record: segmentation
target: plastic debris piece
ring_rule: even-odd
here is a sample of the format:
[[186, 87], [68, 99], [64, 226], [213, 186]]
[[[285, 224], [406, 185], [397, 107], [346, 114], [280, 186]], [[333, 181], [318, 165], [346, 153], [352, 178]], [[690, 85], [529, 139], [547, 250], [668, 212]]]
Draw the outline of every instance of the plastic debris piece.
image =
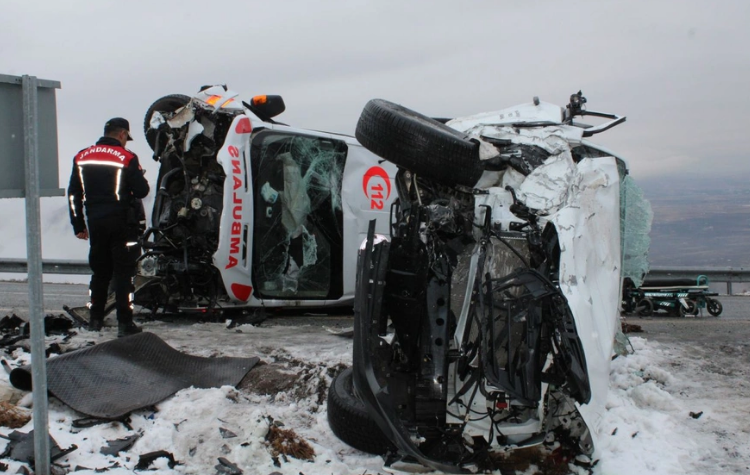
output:
[[220, 433], [222, 437], [223, 438], [225, 439], [234, 438], [238, 436], [233, 432], [227, 429], [223, 428], [219, 428]]
[[[23, 463], [28, 463], [32, 468], [34, 465], [34, 440], [33, 436], [34, 430], [27, 433], [15, 431], [3, 437], [10, 441], [7, 446], [5, 452], [0, 457], [7, 457]], [[62, 450], [51, 435], [49, 438], [50, 444], [50, 461], [54, 461], [74, 451], [79, 447], [72, 445], [69, 448]]]
[[230, 475], [241, 475], [243, 472], [238, 466], [223, 457], [218, 458], [219, 463], [215, 467], [219, 473]]
[[106, 455], [115, 455], [119, 454], [119, 452], [128, 450], [140, 438], [140, 434], [135, 434], [124, 438], [108, 441], [107, 442], [108, 446], [100, 448], [100, 453]]

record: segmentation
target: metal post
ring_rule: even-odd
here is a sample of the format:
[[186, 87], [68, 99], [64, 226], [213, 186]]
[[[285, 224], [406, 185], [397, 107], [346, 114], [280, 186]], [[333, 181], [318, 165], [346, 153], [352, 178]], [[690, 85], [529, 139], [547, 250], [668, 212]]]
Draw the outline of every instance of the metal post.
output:
[[727, 294], [731, 296], [733, 294], [732, 281], [727, 281]]
[[48, 421], [48, 410], [43, 303], [39, 178], [38, 155], [38, 110], [37, 93], [38, 81], [36, 77], [24, 75], [22, 81], [25, 158], [25, 192], [29, 296], [29, 311], [33, 398], [33, 416], [35, 463], [35, 475], [50, 475], [50, 447]]

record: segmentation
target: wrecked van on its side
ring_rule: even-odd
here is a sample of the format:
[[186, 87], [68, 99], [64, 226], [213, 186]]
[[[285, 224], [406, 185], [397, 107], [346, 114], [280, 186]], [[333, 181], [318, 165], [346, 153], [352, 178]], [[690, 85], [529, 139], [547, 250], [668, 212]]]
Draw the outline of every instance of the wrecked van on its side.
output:
[[144, 122], [144, 133], [160, 165], [151, 222], [144, 238], [144, 253], [139, 261], [135, 302], [147, 308], [181, 312], [244, 311], [265, 307], [317, 306], [351, 304], [354, 293], [355, 258], [359, 244], [366, 235], [368, 219], [378, 219], [380, 232], [387, 232], [389, 210], [396, 194], [392, 184], [396, 169], [361, 146], [353, 137], [292, 127], [273, 120], [286, 108], [280, 96], [256, 96], [246, 102], [224, 86], [205, 87], [192, 97], [171, 94], [156, 101], [148, 110]]
[[[356, 129], [357, 140], [376, 154], [399, 165], [395, 186], [399, 196], [391, 211], [389, 234], [379, 234], [374, 222], [359, 255], [352, 368], [340, 373], [329, 387], [328, 420], [334, 434], [353, 447], [385, 456], [386, 465], [419, 464], [441, 472], [474, 472], [502, 468], [511, 449], [536, 445], [553, 460], [575, 462], [591, 468], [596, 457], [597, 429], [605, 408], [613, 346], [619, 329], [620, 284], [623, 277], [645, 274], [650, 208], [629, 176], [623, 159], [585, 139], [624, 121], [624, 117], [584, 110], [585, 98], [578, 92], [565, 108], [538, 101], [503, 110], [441, 123], [396, 104], [377, 99], [366, 104]], [[586, 126], [573, 120], [583, 115], [608, 119], [599, 126]]]

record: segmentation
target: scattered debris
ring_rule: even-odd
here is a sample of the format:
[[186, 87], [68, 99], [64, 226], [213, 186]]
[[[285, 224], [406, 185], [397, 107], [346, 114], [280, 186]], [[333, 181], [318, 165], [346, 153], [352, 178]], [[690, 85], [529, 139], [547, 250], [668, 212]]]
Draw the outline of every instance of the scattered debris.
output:
[[[58, 315], [48, 314], [44, 317], [44, 331], [46, 336], [57, 335], [64, 335], [68, 333], [70, 329], [74, 326], [74, 322], [69, 318], [61, 314]], [[22, 329], [22, 333], [28, 337], [30, 333], [30, 326], [28, 322], [25, 322]]]
[[697, 412], [698, 413], [694, 412], [691, 411], [689, 414], [693, 419], [697, 419], [699, 418], [703, 415], [703, 411]]
[[133, 429], [130, 423], [131, 421], [129, 416], [127, 415], [117, 418], [109, 418], [87, 417], [82, 418], [78, 419], [72, 421], [72, 427], [77, 428], [86, 428], [91, 427], [102, 424], [106, 424], [114, 422], [120, 422], [129, 430]]
[[215, 467], [220, 474], [233, 475], [240, 475], [244, 472], [235, 464], [234, 464], [223, 457], [218, 458], [219, 463]]
[[8, 332], [13, 330], [18, 329], [26, 322], [15, 314], [10, 315], [12, 316], [5, 315], [0, 321], [0, 331], [4, 332]]
[[[28, 322], [14, 314], [11, 316], [6, 316], [0, 319], [0, 332], [2, 335], [0, 338], [0, 348], [5, 348], [5, 351], [9, 353], [18, 348], [22, 348], [25, 351], [29, 351], [29, 342], [27, 341], [30, 335], [30, 327]], [[75, 323], [69, 318], [61, 314], [59, 315], [48, 314], [44, 318], [44, 331], [46, 336], [59, 335], [64, 335], [66, 341], [76, 334], [72, 329]], [[54, 342], [45, 350], [47, 357], [52, 353], [62, 354], [64, 350], [58, 342]]]
[[313, 449], [307, 442], [303, 440], [291, 429], [282, 429], [271, 423], [265, 440], [269, 443], [273, 457], [283, 456], [287, 455], [300, 460], [312, 461], [315, 454]]
[[640, 325], [623, 322], [622, 325], [622, 329], [623, 333], [643, 333], [644, 331]]
[[139, 460], [136, 466], [135, 465], [135, 470], [146, 470], [156, 459], [164, 457], [168, 459], [168, 464], [169, 468], [174, 468], [179, 462], [175, 461], [173, 454], [164, 450], [160, 450], [140, 455]]
[[[6, 436], [0, 434], [0, 437], [9, 440], [4, 452], [0, 454], [0, 458], [8, 458], [34, 466], [34, 437], [33, 439], [34, 430], [25, 433], [14, 431]], [[54, 438], [50, 436], [50, 461], [52, 462], [76, 450], [78, 447], [74, 444], [64, 450], [59, 447]]]
[[134, 445], [136, 441], [140, 438], [140, 434], [136, 434], [129, 436], [122, 439], [118, 439], [110, 441], [107, 441], [108, 446], [100, 448], [100, 453], [106, 455], [111, 455], [115, 456], [121, 452], [127, 450]]
[[22, 427], [31, 420], [31, 415], [29, 411], [4, 401], [0, 403], [0, 426], [16, 429]]
[[88, 328], [89, 317], [89, 309], [86, 307], [81, 307], [71, 308], [64, 304], [63, 308], [76, 322], [78, 326], [84, 328]]
[[354, 330], [353, 327], [339, 328], [328, 327], [324, 327], [326, 331], [332, 334], [343, 337], [348, 338], [353, 338], [354, 334]]
[[227, 429], [223, 428], [219, 428], [220, 433], [222, 437], [222, 438], [227, 439], [232, 438], [236, 438], [237, 436], [235, 433]]

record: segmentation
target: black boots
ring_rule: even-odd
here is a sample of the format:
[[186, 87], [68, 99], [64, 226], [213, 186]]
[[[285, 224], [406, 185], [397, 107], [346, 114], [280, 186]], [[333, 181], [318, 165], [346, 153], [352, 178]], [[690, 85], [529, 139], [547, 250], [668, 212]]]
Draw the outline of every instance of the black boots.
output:
[[99, 319], [92, 317], [91, 317], [89, 321], [88, 328], [91, 331], [93, 331], [97, 332], [102, 330], [103, 324], [103, 319]]
[[97, 332], [102, 330], [104, 317], [104, 312], [100, 310], [98, 311], [94, 309], [89, 309], [89, 319], [88, 330]]
[[142, 332], [142, 328], [136, 325], [131, 321], [126, 323], [118, 322], [118, 338], [127, 336], [135, 334]]

